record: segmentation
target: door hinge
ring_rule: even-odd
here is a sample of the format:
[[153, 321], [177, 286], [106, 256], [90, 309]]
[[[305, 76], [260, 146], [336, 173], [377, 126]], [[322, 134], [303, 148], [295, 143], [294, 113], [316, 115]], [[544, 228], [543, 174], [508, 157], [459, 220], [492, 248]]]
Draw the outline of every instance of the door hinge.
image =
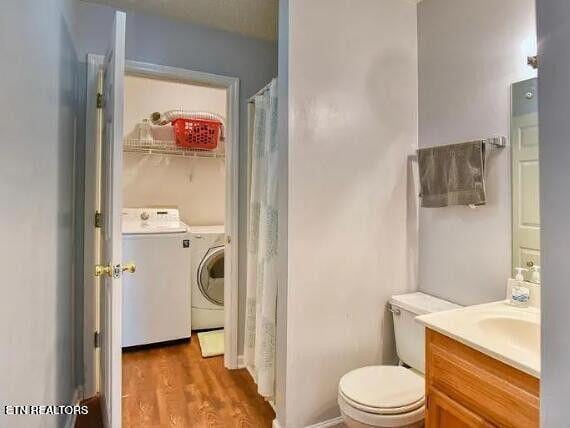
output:
[[102, 214], [98, 211], [95, 212], [94, 222], [95, 228], [101, 228], [102, 226]]
[[99, 109], [103, 108], [103, 103], [104, 101], [103, 94], [99, 93], [97, 93], [96, 104], [97, 108]]
[[100, 346], [100, 333], [97, 331], [95, 331], [94, 334], [94, 348], [99, 348]]

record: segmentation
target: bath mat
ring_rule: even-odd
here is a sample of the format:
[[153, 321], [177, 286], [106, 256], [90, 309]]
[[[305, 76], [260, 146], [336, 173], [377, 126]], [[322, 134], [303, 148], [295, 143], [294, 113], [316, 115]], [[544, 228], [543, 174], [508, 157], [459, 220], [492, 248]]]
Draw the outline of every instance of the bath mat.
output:
[[222, 355], [224, 354], [224, 330], [222, 329], [220, 330], [216, 330], [204, 332], [201, 332], [197, 334], [201, 350], [201, 353], [204, 358]]

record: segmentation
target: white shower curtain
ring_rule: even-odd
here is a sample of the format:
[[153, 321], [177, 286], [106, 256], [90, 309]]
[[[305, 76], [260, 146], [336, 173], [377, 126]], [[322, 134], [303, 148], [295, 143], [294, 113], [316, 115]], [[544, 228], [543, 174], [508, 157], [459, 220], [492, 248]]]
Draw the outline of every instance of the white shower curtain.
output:
[[277, 275], [278, 203], [278, 167], [277, 132], [277, 84], [275, 78], [262, 93], [254, 97], [253, 142], [251, 168], [251, 192], [249, 204], [249, 212], [247, 254], [247, 298], [244, 353], [245, 363], [255, 379], [260, 395], [270, 398], [274, 396], [275, 372]]

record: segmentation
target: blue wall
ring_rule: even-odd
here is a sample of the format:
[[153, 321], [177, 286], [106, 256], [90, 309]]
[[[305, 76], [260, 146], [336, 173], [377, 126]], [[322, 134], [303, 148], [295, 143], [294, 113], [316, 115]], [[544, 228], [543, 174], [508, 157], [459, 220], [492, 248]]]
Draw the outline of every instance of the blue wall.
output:
[[[246, 266], [246, 205], [245, 196], [247, 192], [247, 99], [259, 90], [277, 74], [277, 44], [251, 38], [237, 34], [208, 28], [166, 18], [131, 12], [127, 12], [126, 55], [128, 59], [235, 77], [240, 78], [240, 173], [239, 232], [242, 237], [239, 250], [239, 296], [240, 300], [239, 323], [240, 328], [239, 351], [243, 350], [243, 333], [246, 284], [245, 280]], [[79, 1], [78, 6], [78, 50], [80, 59], [84, 62], [87, 53], [104, 54], [107, 48], [108, 40], [113, 21], [114, 8]]]
[[2, 237], [0, 248], [2, 297], [0, 303], [0, 427], [62, 427], [65, 418], [56, 416], [4, 416], [4, 405], [43, 404], [70, 404], [77, 380], [74, 376], [77, 359], [74, 349], [75, 324], [74, 303], [74, 164], [77, 126], [79, 65], [74, 44], [74, 2], [70, 0], [5, 0], [0, 3], [0, 55], [3, 59], [0, 83], [0, 115], [2, 119], [0, 169], [0, 233]]

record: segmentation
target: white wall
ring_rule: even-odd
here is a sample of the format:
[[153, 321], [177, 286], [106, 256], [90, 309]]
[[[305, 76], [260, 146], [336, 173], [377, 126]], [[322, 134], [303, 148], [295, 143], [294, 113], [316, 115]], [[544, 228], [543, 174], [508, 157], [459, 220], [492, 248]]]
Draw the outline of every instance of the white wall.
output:
[[3, 121], [0, 143], [3, 153], [0, 157], [0, 236], [0, 265], [2, 269], [0, 308], [0, 426], [17, 428], [64, 427], [65, 417], [52, 415], [20, 416], [5, 416], [4, 405], [49, 405], [71, 404], [76, 380], [74, 376], [74, 342], [81, 333], [74, 319], [74, 208], [74, 164], [78, 104], [79, 72], [74, 33], [74, 3], [70, 0], [7, 0], [0, 2], [0, 56], [4, 58], [0, 83], [0, 111]]
[[[223, 159], [205, 158], [186, 158], [135, 153], [125, 153], [124, 159], [123, 198], [125, 207], [143, 207], [148, 206], [179, 207], [182, 220], [191, 225], [223, 225], [225, 221], [225, 163]], [[189, 110], [214, 112], [226, 118], [226, 90], [129, 75], [125, 79], [124, 135], [133, 136], [136, 125], [155, 111], [162, 112], [178, 108]]]
[[384, 307], [391, 294], [414, 290], [413, 269], [415, 259], [416, 207], [407, 200], [409, 178], [407, 156], [417, 148], [417, 66], [416, 3], [399, 0], [360, 0], [357, 5], [343, 0], [289, 0], [289, 148], [288, 261], [286, 403], [286, 426], [297, 428], [338, 416], [337, 388], [340, 377], [352, 369], [368, 364], [394, 361], [392, 321]]
[[[419, 70], [419, 146], [423, 147], [458, 142], [495, 135], [509, 136], [510, 124], [510, 84], [536, 75], [526, 64], [526, 56], [536, 54], [534, 0], [423, 0], [418, 6]], [[491, 156], [487, 177], [488, 204], [475, 210], [464, 207], [450, 207], [438, 209], [420, 209], [419, 286], [424, 291], [463, 304], [472, 304], [500, 299], [504, 296], [505, 284], [511, 272], [511, 221], [510, 162], [508, 149]]]
[[570, 134], [570, 35], [570, 3], [566, 0], [538, 0], [538, 21], [540, 54], [539, 87], [540, 172], [542, 271], [542, 313], [541, 426], [546, 428], [567, 426], [570, 419], [570, 407], [567, 402], [570, 395], [570, 371], [567, 364], [570, 359], [570, 336], [567, 329], [570, 324], [570, 312], [567, 305], [570, 300], [570, 288], [568, 282], [568, 255], [570, 251], [570, 229], [568, 225], [568, 214], [570, 210], [570, 195], [568, 191], [570, 180], [570, 146], [568, 142]]

